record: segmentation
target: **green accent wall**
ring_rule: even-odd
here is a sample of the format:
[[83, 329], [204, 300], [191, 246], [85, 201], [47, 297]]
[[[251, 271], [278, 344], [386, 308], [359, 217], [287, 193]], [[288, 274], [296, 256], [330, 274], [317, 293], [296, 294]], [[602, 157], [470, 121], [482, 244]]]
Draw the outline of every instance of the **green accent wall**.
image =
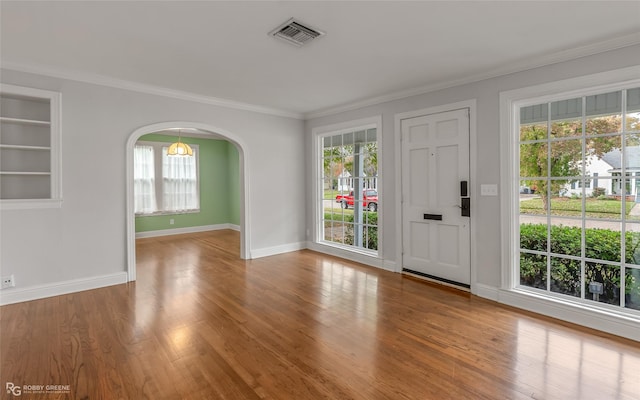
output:
[[[225, 140], [182, 137], [182, 141], [189, 144], [195, 144], [199, 145], [200, 212], [196, 213], [159, 215], [151, 216], [136, 216], [135, 221], [135, 232], [142, 232], [231, 223], [239, 226], [240, 220], [240, 190], [239, 155], [235, 145]], [[158, 134], [150, 134], [140, 137], [140, 141], [173, 143], [177, 141], [177, 137]], [[174, 224], [170, 225], [170, 219], [174, 219]]]

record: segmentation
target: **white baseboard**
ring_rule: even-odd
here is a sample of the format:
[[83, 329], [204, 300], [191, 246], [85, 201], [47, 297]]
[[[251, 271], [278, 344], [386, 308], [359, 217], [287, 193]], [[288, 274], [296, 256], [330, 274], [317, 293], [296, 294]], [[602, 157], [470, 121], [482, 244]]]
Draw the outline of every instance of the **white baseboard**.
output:
[[498, 302], [499, 296], [497, 288], [483, 284], [477, 283], [471, 285], [471, 293], [480, 297], [494, 301]]
[[472, 293], [478, 296], [507, 305], [583, 326], [630, 339], [640, 342], [640, 318], [636, 319], [604, 310], [590, 308], [578, 303], [568, 304], [566, 300], [559, 300], [543, 296], [539, 296], [529, 293], [523, 293], [516, 290], [504, 290], [482, 284], [474, 284], [472, 288]]
[[384, 260], [370, 255], [362, 254], [337, 248], [332, 246], [328, 246], [309, 241], [306, 246], [308, 249], [329, 255], [346, 259], [373, 267], [378, 268], [392, 272], [399, 272], [395, 260]]
[[306, 248], [306, 242], [298, 242], [296, 243], [291, 243], [272, 247], [250, 250], [250, 258], [253, 259], [275, 255], [294, 251], [301, 250]]
[[214, 225], [209, 225], [189, 227], [150, 231], [141, 232], [137, 232], [135, 236], [137, 238], [144, 238], [164, 236], [191, 233], [210, 231], [228, 229], [237, 230], [238, 232], [241, 228], [237, 225], [229, 224], [218, 224]]
[[400, 272], [396, 270], [397, 266], [396, 262], [391, 260], [383, 260], [383, 264], [382, 264], [381, 268], [387, 270], [391, 272]]
[[15, 288], [3, 289], [0, 293], [0, 305], [4, 305], [40, 299], [55, 296], [99, 288], [126, 283], [127, 281], [127, 272], [119, 272], [112, 274], [57, 282], [49, 284], [39, 285], [23, 288]]
[[505, 304], [555, 318], [579, 325], [609, 333], [636, 341], [640, 341], [640, 318], [634, 318], [617, 314], [603, 310], [589, 308], [580, 304], [568, 304], [564, 301], [552, 299], [551, 298], [520, 293], [515, 290], [498, 290], [499, 302]]
[[[375, 256], [353, 252], [351, 251], [345, 250], [332, 246], [324, 245], [313, 242], [307, 242], [307, 248], [314, 251], [341, 258], [351, 261], [386, 270], [388, 269], [384, 264], [383, 260]], [[389, 269], [391, 271], [395, 272], [395, 270]]]

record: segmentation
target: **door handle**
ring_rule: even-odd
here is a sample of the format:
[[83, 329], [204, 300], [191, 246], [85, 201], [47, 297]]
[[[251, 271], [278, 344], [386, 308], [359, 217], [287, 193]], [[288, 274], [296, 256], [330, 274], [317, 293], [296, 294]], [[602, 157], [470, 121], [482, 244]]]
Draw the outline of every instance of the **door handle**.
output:
[[468, 197], [463, 197], [461, 200], [461, 207], [460, 205], [461, 211], [461, 216], [466, 217], [470, 217], [470, 198]]

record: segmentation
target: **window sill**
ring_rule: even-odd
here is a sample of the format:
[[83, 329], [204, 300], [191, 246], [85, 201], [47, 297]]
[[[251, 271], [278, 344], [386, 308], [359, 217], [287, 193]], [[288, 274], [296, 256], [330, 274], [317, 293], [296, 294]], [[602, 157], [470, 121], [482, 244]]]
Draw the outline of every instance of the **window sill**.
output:
[[328, 241], [320, 241], [316, 243], [321, 245], [335, 248], [369, 257], [378, 258], [378, 251], [371, 250], [357, 247], [348, 245], [343, 245], [336, 243]]
[[136, 212], [135, 217], [153, 217], [158, 216], [175, 215], [192, 214], [199, 213], [201, 209], [197, 209], [195, 210], [173, 211], [163, 211], [151, 213], [137, 213]]
[[614, 311], [608, 308], [589, 305], [563, 298], [548, 295], [524, 288], [514, 288], [512, 289], [499, 289], [498, 294], [498, 302], [515, 307], [594, 329], [635, 340], [640, 342], [640, 314], [631, 309], [627, 312]]
[[374, 267], [389, 270], [384, 264], [383, 260], [378, 252], [363, 250], [359, 250], [346, 246], [342, 246], [323, 241], [317, 242], [309, 242], [308, 248], [318, 252], [335, 256]]

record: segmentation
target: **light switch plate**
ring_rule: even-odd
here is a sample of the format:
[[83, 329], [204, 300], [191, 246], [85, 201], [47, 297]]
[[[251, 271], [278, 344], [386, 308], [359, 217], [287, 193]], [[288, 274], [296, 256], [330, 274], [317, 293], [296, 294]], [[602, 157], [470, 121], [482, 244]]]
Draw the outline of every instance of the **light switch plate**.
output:
[[481, 196], [498, 196], [498, 185], [496, 184], [481, 184]]

